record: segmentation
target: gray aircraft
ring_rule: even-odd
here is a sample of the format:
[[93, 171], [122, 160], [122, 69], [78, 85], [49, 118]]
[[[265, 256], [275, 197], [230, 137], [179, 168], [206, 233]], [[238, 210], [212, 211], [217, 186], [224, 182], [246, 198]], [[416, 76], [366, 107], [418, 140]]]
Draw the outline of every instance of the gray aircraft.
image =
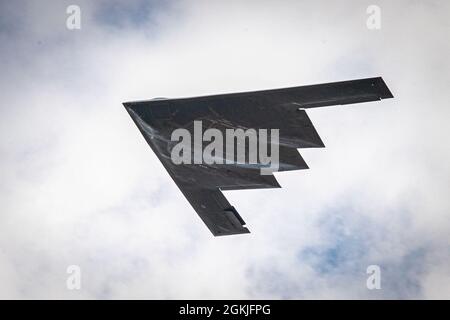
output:
[[[364, 79], [279, 89], [174, 99], [158, 99], [123, 103], [126, 109], [148, 143], [181, 191], [214, 236], [249, 233], [244, 221], [235, 209], [222, 194], [221, 190], [255, 189], [260, 188], [280, 188], [273, 174], [261, 174], [260, 169], [268, 165], [258, 160], [257, 164], [247, 162], [231, 161], [220, 163], [174, 163], [172, 151], [179, 141], [173, 141], [172, 133], [177, 129], [182, 128], [195, 136], [194, 121], [202, 121], [203, 128], [219, 130], [226, 137], [226, 129], [268, 129], [278, 129], [279, 138], [275, 145], [272, 140], [268, 143], [268, 149], [278, 148], [278, 171], [308, 169], [307, 165], [296, 148], [319, 148], [325, 146], [306, 113], [306, 109], [318, 107], [375, 101], [394, 97], [381, 77]], [[200, 144], [203, 148], [210, 142], [201, 140]], [[246, 144], [247, 159], [249, 154]]]

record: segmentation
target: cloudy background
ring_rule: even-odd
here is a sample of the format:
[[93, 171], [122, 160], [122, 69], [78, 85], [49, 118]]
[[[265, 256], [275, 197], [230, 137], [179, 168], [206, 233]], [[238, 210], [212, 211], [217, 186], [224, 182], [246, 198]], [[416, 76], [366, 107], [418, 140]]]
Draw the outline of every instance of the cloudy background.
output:
[[[446, 1], [145, 1], [0, 1], [0, 298], [110, 299], [115, 298], [326, 298], [402, 298], [450, 298], [450, 157], [449, 138], [450, 62], [450, 3]], [[354, 79], [382, 75], [396, 98], [379, 102], [316, 109], [308, 112], [327, 148], [301, 151], [311, 170], [275, 174], [283, 189], [226, 192], [227, 199], [238, 209], [253, 233], [247, 235], [213, 238], [154, 155], [121, 105], [124, 101], [266, 89]], [[67, 266], [78, 265], [82, 271], [82, 289], [73, 291], [66, 289]], [[72, 3], [81, 7], [81, 30], [66, 29], [66, 7]], [[366, 267], [373, 264], [381, 266], [381, 290], [366, 289]], [[381, 8], [381, 30], [368, 30], [366, 8], [373, 3]]]

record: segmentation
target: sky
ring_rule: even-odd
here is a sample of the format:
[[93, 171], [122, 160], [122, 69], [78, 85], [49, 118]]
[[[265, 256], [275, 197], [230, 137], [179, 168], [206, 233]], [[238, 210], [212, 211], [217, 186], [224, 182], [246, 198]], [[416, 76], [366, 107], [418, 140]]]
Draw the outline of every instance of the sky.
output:
[[[450, 1], [265, 1], [150, 1], [132, 0], [10, 1], [0, 0], [0, 299], [450, 299], [450, 150], [449, 146], [450, 52]], [[275, 174], [282, 189], [230, 191], [224, 193], [244, 218], [252, 234], [214, 238], [165, 171], [122, 106], [122, 102], [163, 97], [170, 98], [286, 87], [382, 76], [396, 98], [383, 101], [308, 110], [309, 115], [327, 148], [299, 150], [311, 169]], [[81, 30], [67, 30], [67, 6], [75, 4], [81, 8]], [[377, 5], [381, 11], [381, 28], [373, 31], [366, 26], [368, 5]], [[380, 266], [381, 289], [369, 290], [366, 285], [368, 265]], [[74, 265], [81, 269], [81, 289], [69, 290], [67, 267]]]

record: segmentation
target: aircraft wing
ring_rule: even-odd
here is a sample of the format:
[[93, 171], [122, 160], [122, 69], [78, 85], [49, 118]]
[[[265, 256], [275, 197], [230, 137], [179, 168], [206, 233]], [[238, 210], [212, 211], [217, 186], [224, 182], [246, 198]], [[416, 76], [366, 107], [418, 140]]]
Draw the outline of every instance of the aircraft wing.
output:
[[171, 158], [171, 151], [176, 143], [170, 139], [174, 129], [184, 128], [194, 135], [194, 121], [202, 121], [203, 129], [216, 128], [225, 135], [226, 129], [279, 129], [279, 171], [307, 169], [307, 165], [296, 148], [311, 148], [324, 147], [323, 143], [310, 120], [305, 110], [309, 108], [374, 101], [393, 97], [382, 77], [279, 89], [205, 96], [189, 98], [163, 99], [123, 103], [126, 109], [148, 143], [160, 160], [181, 191], [214, 236], [249, 233], [244, 221], [235, 209], [222, 194], [221, 190], [253, 189], [260, 188], [279, 188], [280, 186], [273, 175], [261, 175], [261, 167], [237, 162], [229, 164], [174, 164]]

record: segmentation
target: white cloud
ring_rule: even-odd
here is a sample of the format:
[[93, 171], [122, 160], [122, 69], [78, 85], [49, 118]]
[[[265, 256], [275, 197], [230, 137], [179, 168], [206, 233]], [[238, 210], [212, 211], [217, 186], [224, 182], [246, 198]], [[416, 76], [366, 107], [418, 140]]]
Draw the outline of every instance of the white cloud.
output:
[[[448, 118], [449, 82], [448, 3], [441, 1], [423, 3], [379, 1], [383, 18], [380, 32], [366, 29], [366, 4], [357, 1], [309, 4], [298, 2], [176, 2], [169, 4], [154, 2], [139, 11], [140, 2], [97, 2], [79, 1], [83, 19], [81, 31], [65, 30], [65, 2], [26, 2], [1, 5], [2, 18], [9, 16], [0, 38], [8, 46], [2, 49], [0, 140], [0, 297], [17, 298], [449, 298], [448, 285], [450, 259], [449, 180]], [[310, 110], [309, 115], [328, 148], [317, 150], [300, 150], [311, 170], [276, 174], [283, 189], [227, 192], [227, 197], [246, 220], [253, 234], [213, 239], [142, 138], [120, 103], [161, 96], [175, 97], [309, 84], [383, 75], [396, 99], [366, 104]], [[366, 266], [378, 263], [382, 268], [382, 291], [366, 290]], [[65, 288], [68, 264], [82, 267], [82, 291], [70, 291]]]

